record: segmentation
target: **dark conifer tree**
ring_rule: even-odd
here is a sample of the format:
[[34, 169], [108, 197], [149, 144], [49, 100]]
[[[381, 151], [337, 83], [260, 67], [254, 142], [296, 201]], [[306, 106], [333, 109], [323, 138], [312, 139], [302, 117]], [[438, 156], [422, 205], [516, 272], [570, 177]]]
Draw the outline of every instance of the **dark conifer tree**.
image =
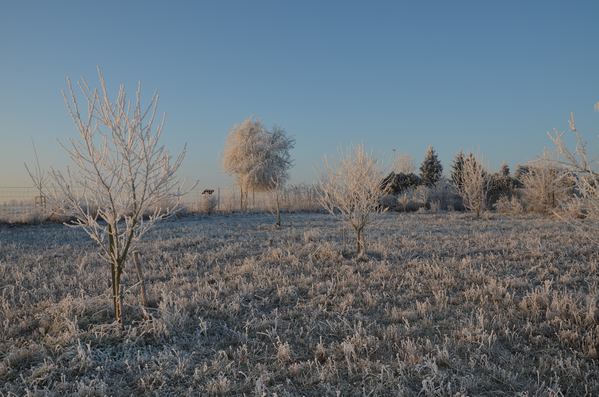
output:
[[462, 184], [463, 176], [463, 170], [465, 158], [464, 154], [461, 150], [455, 157], [453, 161], [451, 175], [451, 180], [453, 185], [456, 189], [460, 190]]
[[432, 146], [429, 146], [425, 155], [425, 158], [422, 163], [420, 167], [421, 179], [423, 185], [428, 186], [434, 186], [441, 178], [443, 169], [441, 164]]

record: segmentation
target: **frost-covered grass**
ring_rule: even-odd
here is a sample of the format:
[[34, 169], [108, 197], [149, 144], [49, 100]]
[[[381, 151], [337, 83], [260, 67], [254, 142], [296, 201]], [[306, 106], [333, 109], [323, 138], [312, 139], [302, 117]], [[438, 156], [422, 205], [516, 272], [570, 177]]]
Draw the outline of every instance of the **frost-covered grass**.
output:
[[[81, 232], [58, 225], [0, 227], [0, 395], [35, 393], [42, 394], [121, 395], [142, 394], [171, 395], [379, 395], [555, 395], [599, 395], [598, 255], [593, 246], [561, 222], [532, 216], [475, 220], [464, 214], [386, 214], [368, 236], [368, 261], [355, 261], [353, 236], [327, 215], [299, 214], [285, 217], [287, 225], [278, 230], [271, 228], [272, 218], [264, 215], [187, 218], [166, 222], [146, 238], [143, 249], [148, 292], [155, 308], [152, 321], [144, 321], [137, 307], [137, 286], [126, 293], [128, 327], [122, 332], [112, 324], [109, 268], [94, 256], [94, 247]], [[137, 281], [130, 268], [124, 280], [129, 288]]]

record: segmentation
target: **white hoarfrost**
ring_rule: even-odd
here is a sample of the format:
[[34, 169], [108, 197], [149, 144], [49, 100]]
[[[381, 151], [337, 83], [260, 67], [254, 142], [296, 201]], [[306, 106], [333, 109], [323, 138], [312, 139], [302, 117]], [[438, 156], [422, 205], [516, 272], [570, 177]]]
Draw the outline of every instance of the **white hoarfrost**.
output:
[[128, 98], [124, 86], [120, 86], [115, 100], [110, 99], [102, 72], [98, 69], [100, 88], [90, 88], [84, 79], [78, 83], [84, 103], [81, 103], [71, 81], [67, 78], [67, 92], [63, 94], [67, 109], [76, 126], [78, 137], [70, 140], [68, 145], [64, 145], [74, 165], [66, 171], [51, 170], [52, 184], [48, 193], [53, 207], [74, 218], [72, 225], [82, 228], [97, 244], [100, 249], [100, 256], [111, 265], [113, 300], [116, 320], [122, 324], [123, 320], [122, 305], [123, 293], [120, 280], [124, 265], [140, 239], [155, 223], [177, 211], [181, 184], [175, 174], [184, 157], [185, 150], [173, 159], [160, 141], [164, 125], [164, 117], [157, 121], [158, 94], [154, 94], [146, 107], [141, 104], [141, 85], [139, 84], [133, 102]]
[[325, 159], [324, 169], [319, 183], [321, 204], [330, 214], [340, 217], [352, 227], [356, 234], [356, 249], [358, 257], [363, 257], [365, 253], [365, 246], [364, 229], [372, 220], [374, 214], [382, 211], [379, 201], [382, 195], [380, 184], [382, 177], [382, 173], [374, 157], [366, 152], [362, 144], [344, 153], [339, 161], [333, 164]]
[[229, 133], [226, 142], [223, 157], [223, 165], [226, 172], [234, 176], [240, 189], [240, 207], [242, 211], [247, 205], [248, 190], [260, 192], [266, 191], [271, 192], [273, 199], [273, 208], [276, 215], [276, 224], [280, 226], [280, 193], [288, 179], [290, 169], [293, 164], [290, 153], [295, 143], [294, 139], [288, 136], [285, 130], [276, 126], [269, 130], [265, 128], [261, 121], [250, 118], [233, 127]]

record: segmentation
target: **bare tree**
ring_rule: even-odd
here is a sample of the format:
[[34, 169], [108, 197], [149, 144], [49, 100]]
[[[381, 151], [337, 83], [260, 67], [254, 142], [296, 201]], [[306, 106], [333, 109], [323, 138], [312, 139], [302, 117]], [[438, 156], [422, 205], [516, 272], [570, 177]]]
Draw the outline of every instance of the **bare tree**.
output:
[[26, 163], [24, 164], [27, 171], [30, 177], [37, 192], [37, 196], [35, 198], [35, 204], [41, 206], [44, 211], [46, 210], [47, 199], [44, 193], [46, 189], [46, 185], [48, 181], [48, 175], [41, 167], [37, 150], [34, 142], [32, 138], [32, 145], [34, 153], [35, 158], [35, 162], [34, 167], [30, 168]]
[[396, 155], [394, 160], [393, 167], [394, 172], [400, 174], [398, 173], [407, 174], [411, 174], [415, 172], [415, 167], [413, 158], [410, 154], [400, 153]]
[[270, 200], [269, 205], [270, 211], [275, 217], [275, 226], [280, 228], [281, 224], [281, 202], [283, 198], [284, 192], [282, 185], [275, 185], [269, 190], [270, 196]]
[[[590, 158], [585, 140], [577, 129], [573, 113], [570, 113], [569, 124], [569, 128], [575, 138], [576, 142], [574, 150], [569, 149], [564, 139], [565, 132], [554, 131], [548, 135], [557, 149], [558, 153], [562, 158], [557, 163], [566, 168], [570, 175], [574, 186], [575, 193], [571, 199], [574, 206], [580, 209], [579, 214], [588, 221], [576, 219], [569, 220], [578, 228], [585, 231], [588, 238], [595, 243], [599, 243], [599, 241], [596, 236], [599, 229], [599, 171], [597, 161]], [[599, 101], [595, 106], [595, 110], [599, 112]]]
[[481, 212], [485, 209], [488, 189], [488, 180], [485, 169], [481, 161], [476, 158], [471, 152], [463, 161], [461, 173], [459, 181], [454, 181], [459, 194], [462, 198], [466, 209], [475, 213], [477, 218], [481, 216]]
[[359, 258], [365, 257], [365, 241], [364, 234], [366, 226], [372, 221], [373, 215], [383, 211], [379, 201], [383, 193], [379, 186], [382, 174], [375, 159], [366, 152], [363, 145], [359, 145], [347, 151], [336, 164], [331, 164], [325, 159], [324, 169], [319, 182], [320, 196], [319, 200], [322, 206], [331, 214], [339, 217], [349, 224], [354, 230], [356, 234], [356, 252]]
[[164, 117], [157, 121], [158, 94], [154, 94], [147, 106], [142, 107], [141, 96], [141, 84], [138, 85], [134, 101], [128, 99], [124, 86], [120, 85], [117, 96], [114, 100], [109, 97], [105, 80], [100, 68], [98, 68], [100, 88], [90, 88], [84, 79], [77, 83], [86, 106], [81, 106], [72, 82], [67, 78], [67, 91], [63, 93], [66, 107], [76, 126], [79, 136], [63, 146], [74, 163], [73, 169], [65, 172], [51, 170], [53, 189], [51, 197], [55, 204], [60, 205], [64, 212], [76, 219], [69, 225], [82, 228], [100, 248], [100, 256], [110, 264], [115, 319], [123, 326], [123, 293], [121, 277], [126, 262], [142, 237], [156, 222], [178, 211], [181, 183], [175, 174], [181, 164], [185, 154], [185, 148], [174, 160], [160, 141], [164, 126]]
[[[549, 137], [554, 144], [558, 153], [562, 158], [558, 163], [576, 172], [595, 176], [599, 176], [596, 162], [590, 159], [587, 148], [587, 144], [580, 133], [577, 129], [574, 114], [570, 112], [569, 123], [569, 129], [574, 134], [576, 141], [576, 145], [573, 151], [568, 148], [564, 140], [565, 131], [553, 131], [553, 133], [548, 133]], [[595, 105], [597, 110], [599, 112], [599, 102]]]

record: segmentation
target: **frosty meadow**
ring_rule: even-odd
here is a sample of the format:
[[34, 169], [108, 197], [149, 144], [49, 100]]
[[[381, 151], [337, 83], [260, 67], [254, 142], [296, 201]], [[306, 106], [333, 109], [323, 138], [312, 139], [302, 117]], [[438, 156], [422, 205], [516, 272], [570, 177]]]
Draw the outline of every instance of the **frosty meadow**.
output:
[[[34, 147], [35, 163], [25, 165], [36, 189], [37, 225], [6, 222], [0, 226], [0, 395], [335, 395], [540, 395], [595, 395], [599, 393], [599, 300], [596, 241], [599, 212], [599, 177], [571, 114], [569, 128], [576, 140], [575, 151], [568, 148], [565, 132], [550, 134], [555, 150], [512, 171], [505, 164], [496, 172], [487, 169], [480, 155], [458, 153], [445, 175], [435, 149], [429, 146], [418, 172], [410, 155], [400, 154], [388, 169], [360, 144], [324, 160], [317, 183], [302, 188], [287, 186], [295, 139], [279, 126], [269, 128], [253, 117], [233, 127], [224, 143], [223, 168], [234, 177], [239, 194], [225, 210], [209, 188], [190, 206], [181, 200], [194, 186], [185, 186], [176, 175], [187, 151], [173, 157], [161, 142], [164, 123], [159, 114], [157, 93], [144, 106], [140, 84], [131, 100], [122, 84], [113, 98], [100, 71], [98, 88], [68, 80], [64, 100], [78, 134], [63, 146], [72, 160], [68, 170], [43, 169]], [[256, 192], [263, 204], [255, 206]]]

